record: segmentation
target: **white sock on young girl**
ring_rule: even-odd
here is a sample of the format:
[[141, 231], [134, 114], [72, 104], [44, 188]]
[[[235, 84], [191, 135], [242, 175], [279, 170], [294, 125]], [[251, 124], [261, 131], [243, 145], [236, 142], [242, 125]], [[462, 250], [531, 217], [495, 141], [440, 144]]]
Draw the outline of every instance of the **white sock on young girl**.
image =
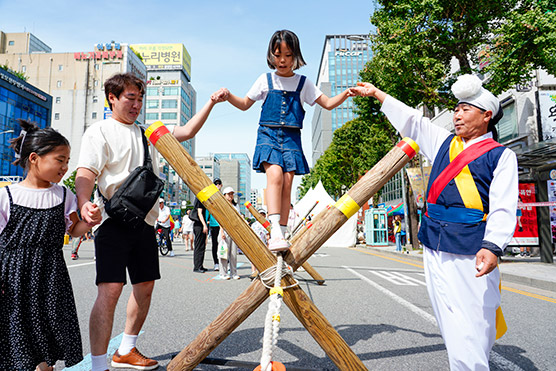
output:
[[102, 354], [104, 355], [96, 355], [98, 356], [91, 355], [91, 371], [104, 371], [108, 369], [107, 354]]
[[118, 349], [118, 353], [121, 355], [125, 355], [129, 353], [136, 345], [138, 335], [129, 335], [124, 333], [122, 339], [121, 343]]
[[270, 220], [271, 226], [271, 230], [270, 235], [271, 233], [271, 239], [278, 238], [283, 238], [283, 234], [281, 230], [280, 221], [280, 214], [270, 214], [268, 217], [269, 222]]

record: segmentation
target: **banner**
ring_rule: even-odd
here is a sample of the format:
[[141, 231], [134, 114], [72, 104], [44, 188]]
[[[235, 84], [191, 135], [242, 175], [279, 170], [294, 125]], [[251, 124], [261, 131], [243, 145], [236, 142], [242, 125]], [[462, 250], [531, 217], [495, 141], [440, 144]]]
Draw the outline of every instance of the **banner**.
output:
[[422, 168], [422, 172], [420, 167], [408, 168], [406, 170], [415, 199], [417, 206], [421, 208], [424, 206], [424, 199], [426, 192], [430, 175], [431, 167], [427, 166]]
[[548, 90], [544, 91], [542, 89], [539, 93], [539, 108], [541, 120], [542, 134], [542, 140], [547, 140], [556, 137], [556, 91], [552, 90]]
[[535, 183], [519, 183], [519, 192], [518, 207], [516, 211], [516, 225], [513, 237], [509, 245], [525, 246], [528, 245], [539, 245], [537, 215], [536, 207], [529, 204], [536, 203]]
[[[556, 242], [556, 207], [551, 205], [550, 210], [550, 222], [551, 228], [552, 242]], [[551, 202], [556, 201], [556, 180], [548, 180], [547, 183], [548, 201]]]

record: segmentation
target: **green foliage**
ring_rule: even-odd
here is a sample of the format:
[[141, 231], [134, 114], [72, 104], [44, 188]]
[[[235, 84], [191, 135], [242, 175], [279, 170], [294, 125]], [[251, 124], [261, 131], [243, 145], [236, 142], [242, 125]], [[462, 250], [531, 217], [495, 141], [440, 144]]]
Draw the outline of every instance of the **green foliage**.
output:
[[71, 175], [71, 176], [64, 180], [63, 183], [65, 186], [75, 194], [75, 184], [76, 170], [74, 170]]
[[331, 145], [319, 159], [310, 173], [303, 177], [301, 184], [301, 194], [303, 195], [311, 188], [315, 187], [320, 180], [326, 190], [332, 197], [337, 198], [353, 185], [377, 162], [390, 150], [393, 144], [389, 132], [383, 129], [384, 119], [376, 117], [374, 121], [363, 120], [359, 118], [348, 122], [334, 132], [333, 139]]
[[13, 70], [6, 64], [4, 65], [0, 65], [0, 68], [14, 75], [24, 81], [27, 81], [28, 78], [26, 77], [24, 73], [18, 72]]
[[554, 8], [555, 0], [503, 0], [495, 1], [479, 0], [475, 1], [431, 0], [377, 0], [381, 7], [370, 17], [378, 32], [370, 37], [374, 56], [360, 76], [363, 80], [372, 82], [381, 89], [411, 106], [415, 106], [422, 102], [427, 106], [450, 107], [455, 103], [449, 88], [457, 76], [452, 74], [452, 65], [454, 58], [459, 63], [460, 71], [456, 74], [481, 73], [491, 78], [487, 87], [496, 93], [506, 90], [519, 82], [529, 79], [531, 70], [541, 66], [551, 73], [556, 73], [556, 12], [550, 10]]

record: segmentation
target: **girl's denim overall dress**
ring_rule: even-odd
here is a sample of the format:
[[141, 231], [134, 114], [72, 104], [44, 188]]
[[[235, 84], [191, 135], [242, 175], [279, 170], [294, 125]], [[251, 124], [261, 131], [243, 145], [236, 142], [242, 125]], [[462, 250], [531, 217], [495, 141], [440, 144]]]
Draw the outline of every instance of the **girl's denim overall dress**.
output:
[[302, 151], [301, 136], [301, 130], [305, 113], [302, 106], [300, 96], [306, 77], [301, 75], [296, 91], [275, 90], [273, 86], [271, 73], [267, 73], [267, 78], [269, 90], [262, 107], [255, 152], [253, 159], [253, 169], [259, 172], [264, 172], [263, 163], [276, 164], [281, 166], [284, 172], [295, 171], [295, 175], [309, 174], [309, 166]]

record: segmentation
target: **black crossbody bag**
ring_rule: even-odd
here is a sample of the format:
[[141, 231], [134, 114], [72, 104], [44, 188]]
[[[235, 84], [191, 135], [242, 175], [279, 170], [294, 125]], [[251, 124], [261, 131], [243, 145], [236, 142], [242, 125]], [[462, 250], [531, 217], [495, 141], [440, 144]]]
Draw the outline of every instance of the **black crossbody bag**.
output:
[[155, 175], [153, 171], [152, 161], [149, 152], [146, 138], [144, 134], [144, 130], [140, 128], [145, 153], [143, 166], [139, 166], [132, 171], [115, 193], [109, 201], [99, 192], [105, 203], [105, 211], [110, 217], [135, 229], [143, 225], [144, 220], [146, 216], [155, 204], [161, 193], [165, 183]]

